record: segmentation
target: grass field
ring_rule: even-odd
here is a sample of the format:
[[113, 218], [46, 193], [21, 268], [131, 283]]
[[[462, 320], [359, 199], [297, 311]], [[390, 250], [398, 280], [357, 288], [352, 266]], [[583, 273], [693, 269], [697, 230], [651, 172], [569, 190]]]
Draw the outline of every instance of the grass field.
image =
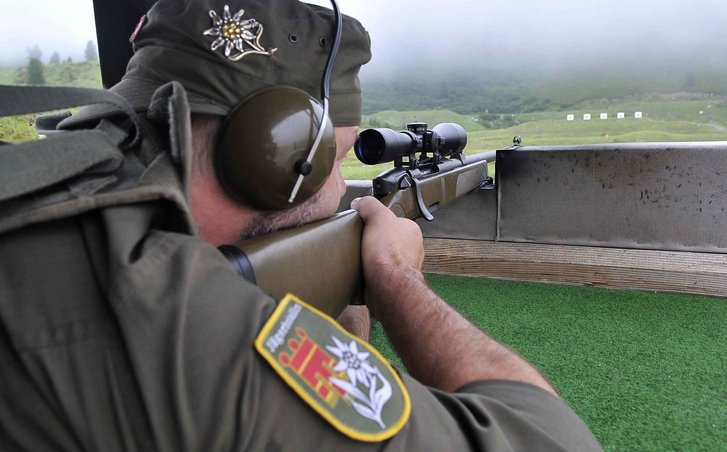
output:
[[0, 140], [13, 143], [27, 141], [35, 139], [36, 135], [33, 128], [35, 116], [31, 115], [26, 116], [20, 116], [4, 118], [0, 118]]
[[[435, 291], [477, 325], [527, 358], [547, 376], [562, 396], [585, 421], [607, 451], [723, 451], [727, 442], [727, 304], [724, 299], [718, 298], [640, 292], [435, 275], [428, 275], [427, 279]], [[378, 324], [371, 342], [401, 369], [403, 367]]]

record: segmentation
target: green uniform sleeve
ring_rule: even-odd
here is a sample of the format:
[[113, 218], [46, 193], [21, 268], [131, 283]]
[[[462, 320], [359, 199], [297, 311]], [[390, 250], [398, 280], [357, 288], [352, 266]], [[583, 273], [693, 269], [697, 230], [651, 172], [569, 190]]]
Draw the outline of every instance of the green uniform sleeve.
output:
[[[393, 450], [599, 450], [598, 444], [581, 420], [560, 400], [536, 387], [516, 382], [494, 381], [473, 383], [452, 394], [431, 390], [405, 375], [405, 382], [412, 399], [412, 412], [409, 422], [399, 434], [382, 444], [366, 444], [348, 438], [334, 429], [300, 399], [253, 349], [253, 341], [274, 308], [274, 301], [232, 273], [214, 249], [198, 242], [168, 235], [150, 239], [156, 251], [167, 256], [165, 278], [152, 275], [151, 269], [131, 273], [148, 280], [144, 290], [129, 295], [117, 308], [136, 363], [142, 382], [142, 394], [154, 416], [152, 424], [165, 440], [163, 445], [178, 448], [277, 450], [317, 450], [378, 449], [383, 445]], [[153, 262], [152, 252], [144, 258]]]
[[[515, 381], [492, 380], [474, 382], [463, 387], [454, 393], [445, 393], [431, 389], [427, 390], [456, 422], [469, 447], [475, 450], [497, 450], [598, 451], [602, 449], [586, 425], [563, 401], [544, 390], [532, 385]], [[426, 419], [422, 422], [432, 422], [432, 429], [437, 419]], [[427, 397], [425, 392], [423, 398]]]

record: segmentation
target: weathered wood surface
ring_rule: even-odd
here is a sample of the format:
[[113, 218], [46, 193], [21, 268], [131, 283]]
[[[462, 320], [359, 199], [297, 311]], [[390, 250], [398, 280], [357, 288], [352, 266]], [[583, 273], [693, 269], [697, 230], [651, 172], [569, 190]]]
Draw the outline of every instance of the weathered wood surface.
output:
[[479, 276], [508, 279], [573, 284], [652, 291], [684, 293], [727, 297], [727, 254], [702, 253], [538, 244], [426, 238], [425, 242], [426, 258], [424, 264], [424, 271], [434, 273]]

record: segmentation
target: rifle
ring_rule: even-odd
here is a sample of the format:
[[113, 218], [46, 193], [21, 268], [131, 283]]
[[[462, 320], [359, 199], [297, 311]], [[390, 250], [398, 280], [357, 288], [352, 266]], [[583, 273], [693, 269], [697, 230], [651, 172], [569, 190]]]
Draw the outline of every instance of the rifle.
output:
[[[239, 274], [279, 300], [288, 293], [292, 293], [324, 312], [336, 318], [348, 304], [362, 304], [362, 290], [361, 239], [363, 224], [356, 210], [346, 210], [326, 219], [220, 247], [221, 251]], [[437, 125], [431, 131], [425, 123], [412, 123], [407, 125], [407, 130], [399, 132], [382, 128], [364, 130], [359, 136], [354, 147], [357, 158], [367, 165], [394, 161], [394, 167], [373, 178], [371, 193], [398, 216], [412, 219], [423, 218], [433, 220], [432, 212], [459, 197], [493, 181], [487, 174], [487, 162], [495, 159], [495, 150], [465, 157], [462, 152], [467, 142], [466, 132], [460, 125], [451, 123]]]

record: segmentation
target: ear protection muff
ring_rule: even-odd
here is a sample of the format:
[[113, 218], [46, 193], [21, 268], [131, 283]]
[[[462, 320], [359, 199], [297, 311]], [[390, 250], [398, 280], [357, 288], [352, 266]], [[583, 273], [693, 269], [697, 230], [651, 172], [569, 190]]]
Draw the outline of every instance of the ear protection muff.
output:
[[[300, 89], [282, 85], [275, 85], [258, 90], [246, 98], [227, 116], [219, 133], [214, 154], [214, 163], [220, 184], [232, 198], [260, 210], [281, 210], [296, 206], [313, 196], [322, 186], [333, 169], [336, 153], [334, 130], [330, 120], [323, 121], [324, 108], [319, 102]], [[318, 135], [322, 121], [325, 128], [320, 143], [311, 161], [306, 160]], [[290, 200], [292, 192], [302, 174], [302, 181], [294, 198]]]
[[257, 90], [241, 101], [226, 117], [216, 140], [213, 160], [218, 179], [225, 190], [233, 199], [260, 210], [281, 210], [293, 207], [312, 197], [323, 186], [335, 163], [336, 149], [334, 129], [328, 114], [329, 82], [341, 35], [341, 15], [336, 2], [332, 0], [336, 31], [322, 80], [321, 96], [323, 100], [322, 104], [301, 89], [284, 85], [274, 85]]

